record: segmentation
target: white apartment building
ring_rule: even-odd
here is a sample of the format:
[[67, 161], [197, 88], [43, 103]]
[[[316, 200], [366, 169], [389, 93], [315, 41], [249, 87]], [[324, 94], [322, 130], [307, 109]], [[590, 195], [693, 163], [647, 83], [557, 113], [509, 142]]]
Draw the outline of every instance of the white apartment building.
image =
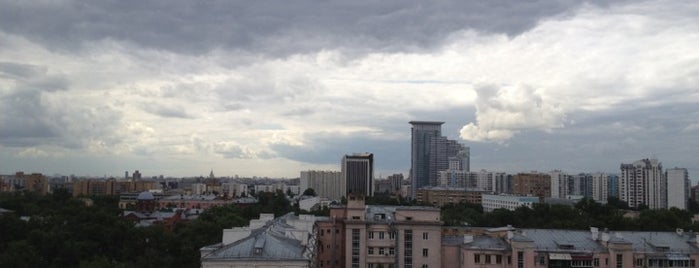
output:
[[609, 190], [609, 178], [608, 174], [604, 173], [596, 173], [592, 175], [592, 199], [598, 202], [605, 203], [607, 202]]
[[316, 193], [318, 197], [325, 198], [332, 200], [340, 200], [345, 192], [345, 183], [342, 178], [342, 173], [339, 171], [325, 171], [309, 170], [300, 172], [300, 191], [302, 192], [311, 187]]
[[551, 198], [566, 198], [568, 194], [568, 181], [569, 175], [564, 172], [560, 170], [553, 170], [548, 173], [551, 178]]
[[510, 210], [514, 210], [520, 206], [524, 206], [532, 208], [534, 203], [539, 203], [539, 198], [535, 196], [526, 196], [504, 195], [500, 195], [482, 194], [482, 205], [484, 212], [491, 212], [496, 209], [503, 208]]
[[667, 188], [668, 197], [667, 198], [667, 207], [670, 208], [675, 207], [679, 209], [687, 209], [688, 207], [687, 203], [689, 198], [690, 183], [687, 169], [683, 168], [672, 168], [666, 170]]
[[621, 174], [619, 180], [619, 198], [631, 207], [637, 207], [643, 204], [647, 205], [650, 209], [656, 209], [667, 208], [667, 181], [662, 171], [662, 163], [655, 159], [643, 159], [634, 162], [633, 164], [621, 164]]

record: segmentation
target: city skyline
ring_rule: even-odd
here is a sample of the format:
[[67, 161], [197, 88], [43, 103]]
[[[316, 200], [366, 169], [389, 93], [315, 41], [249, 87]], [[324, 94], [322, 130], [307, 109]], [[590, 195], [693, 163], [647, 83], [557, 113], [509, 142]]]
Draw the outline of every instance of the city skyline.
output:
[[470, 147], [470, 169], [509, 172], [547, 171], [620, 173], [618, 165], [645, 158], [659, 158], [666, 168], [686, 168], [692, 181], [699, 179], [699, 80], [695, 79], [699, 70], [699, 4], [692, 1], [605, 1], [548, 3], [512, 1], [507, 4], [453, 1], [426, 4], [389, 1], [379, 3], [299, 1], [282, 7], [260, 3], [193, 3], [189, 2], [89, 3], [68, 0], [60, 2], [0, 1], [0, 120], [0, 174], [12, 174], [16, 171], [118, 177], [127, 171], [140, 170], [146, 177], [162, 175], [180, 177], [207, 175], [211, 169], [219, 176], [297, 177], [302, 170], [339, 170], [338, 163], [346, 153], [373, 152], [376, 178], [396, 173], [410, 174], [410, 121], [443, 121], [442, 135]]

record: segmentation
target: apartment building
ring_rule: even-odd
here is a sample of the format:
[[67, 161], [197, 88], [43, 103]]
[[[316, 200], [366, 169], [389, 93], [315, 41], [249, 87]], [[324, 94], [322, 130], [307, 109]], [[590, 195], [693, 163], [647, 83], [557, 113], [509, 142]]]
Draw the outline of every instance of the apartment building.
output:
[[675, 232], [644, 232], [626, 231], [614, 232], [602, 231], [593, 227], [589, 231], [577, 230], [531, 229], [496, 228], [490, 229], [483, 234], [475, 235], [445, 236], [443, 240], [442, 253], [442, 267], [484, 267], [491, 268], [502, 267], [533, 268], [556, 267], [605, 268], [614, 267], [621, 268], [644, 267], [695, 267], [699, 257], [699, 236], [679, 230]]
[[346, 206], [332, 207], [329, 221], [316, 221], [316, 230], [318, 245], [316, 267], [340, 267], [363, 268], [390, 267], [441, 267], [441, 231], [440, 210], [432, 207], [414, 206], [365, 206], [363, 196], [350, 196]]

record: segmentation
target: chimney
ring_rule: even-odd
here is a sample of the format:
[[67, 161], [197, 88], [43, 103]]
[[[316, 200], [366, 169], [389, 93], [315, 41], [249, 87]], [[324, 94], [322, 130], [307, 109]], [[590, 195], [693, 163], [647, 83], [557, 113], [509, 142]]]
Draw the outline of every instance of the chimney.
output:
[[472, 235], [464, 235], [463, 238], [463, 243], [466, 244], [470, 243], [474, 241], [474, 236]]
[[592, 235], [592, 239], [593, 241], [597, 241], [599, 238], [599, 229], [596, 227], [590, 227], [591, 235]]

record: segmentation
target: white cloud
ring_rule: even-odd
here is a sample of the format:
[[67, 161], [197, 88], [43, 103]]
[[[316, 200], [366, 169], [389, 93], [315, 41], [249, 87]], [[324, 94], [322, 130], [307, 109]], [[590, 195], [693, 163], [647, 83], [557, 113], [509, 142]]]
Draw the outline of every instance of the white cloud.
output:
[[496, 141], [501, 142], [509, 139], [520, 130], [529, 129], [542, 129], [546, 130], [563, 127], [564, 112], [557, 104], [546, 101], [533, 88], [522, 85], [515, 86], [499, 87], [492, 85], [483, 85], [476, 88], [477, 95], [476, 104], [476, 123], [471, 123], [463, 127], [460, 132], [461, 138], [473, 141]]

